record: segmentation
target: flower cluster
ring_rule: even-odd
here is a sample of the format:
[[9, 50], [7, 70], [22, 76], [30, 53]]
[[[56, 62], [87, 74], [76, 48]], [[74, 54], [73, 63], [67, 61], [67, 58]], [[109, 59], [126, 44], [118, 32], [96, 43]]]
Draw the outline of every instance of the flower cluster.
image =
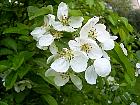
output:
[[[109, 32], [106, 30], [106, 26], [104, 24], [98, 23], [99, 21], [99, 17], [95, 16], [87, 21], [87, 22], [83, 27], [82, 26], [82, 23], [84, 19], [85, 18], [81, 17], [68, 16], [68, 7], [65, 3], [61, 2], [58, 7], [57, 16], [56, 18], [54, 15], [50, 14], [44, 17], [44, 25], [36, 28], [30, 33], [37, 42], [37, 47], [41, 49], [45, 50], [49, 49], [52, 54], [53, 55], [48, 58], [47, 62], [50, 63], [52, 59], [55, 59], [51, 64], [49, 69], [46, 71], [45, 76], [49, 77], [53, 76], [54, 77], [54, 81], [57, 86], [61, 86], [65, 85], [71, 78], [71, 80], [77, 88], [82, 89], [82, 82], [80, 78], [75, 74], [77, 74], [81, 72], [85, 72], [85, 78], [88, 84], [96, 84], [96, 81], [98, 76], [105, 77], [109, 75], [111, 71], [111, 69], [110, 58], [106, 52], [108, 50], [112, 50], [114, 47], [114, 40], [118, 38], [115, 36], [111, 36]], [[60, 50], [59, 52], [57, 47], [60, 47], [55, 45], [55, 40], [59, 39], [64, 36], [63, 35], [64, 32], [68, 32], [70, 33], [76, 31], [79, 27], [82, 27], [78, 37], [76, 37], [68, 42], [68, 48], [64, 48]]]

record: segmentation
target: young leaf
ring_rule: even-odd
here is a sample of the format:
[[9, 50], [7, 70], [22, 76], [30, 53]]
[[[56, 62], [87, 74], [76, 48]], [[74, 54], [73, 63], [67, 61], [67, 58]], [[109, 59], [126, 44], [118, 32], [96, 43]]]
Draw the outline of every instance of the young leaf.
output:
[[130, 82], [134, 81], [135, 79], [135, 73], [134, 75], [135, 70], [133, 66], [129, 60], [124, 54], [118, 43], [116, 43], [115, 48], [111, 51], [109, 52], [110, 56], [111, 56], [117, 60], [122, 66], [130, 78], [131, 81]]
[[48, 94], [49, 95], [42, 95], [42, 98], [50, 105], [58, 105], [56, 100], [55, 100], [53, 96], [52, 98], [52, 96]]
[[28, 12], [29, 20], [31, 20], [39, 16], [51, 13], [53, 12], [53, 7], [50, 5], [46, 6], [48, 7], [43, 7], [39, 9], [39, 8], [33, 6], [29, 6], [27, 10]]
[[13, 51], [11, 50], [6, 48], [2, 48], [1, 50], [0, 48], [0, 56], [4, 55], [8, 55], [13, 54]]
[[16, 70], [23, 64], [24, 60], [24, 55], [22, 53], [18, 53], [20, 54], [15, 55], [13, 59], [13, 64], [12, 68]]
[[0, 105], [9, 105], [7, 103], [0, 101]]
[[1, 44], [7, 47], [16, 51], [17, 51], [17, 44], [15, 40], [11, 38], [6, 38], [2, 40], [1, 39]]
[[8, 74], [5, 80], [5, 86], [7, 90], [11, 89], [15, 83], [17, 78], [17, 72], [13, 71], [11, 71], [9, 75]]

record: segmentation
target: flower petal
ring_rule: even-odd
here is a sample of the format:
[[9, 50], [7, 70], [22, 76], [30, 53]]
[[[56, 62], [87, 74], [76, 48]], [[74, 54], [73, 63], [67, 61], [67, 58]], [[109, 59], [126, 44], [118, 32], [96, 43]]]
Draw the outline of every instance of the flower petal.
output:
[[58, 50], [57, 45], [56, 47], [55, 43], [52, 43], [49, 48], [51, 53], [53, 54], [57, 54]]
[[82, 84], [82, 80], [77, 76], [73, 74], [70, 74], [70, 76], [71, 80], [76, 87], [80, 90], [82, 89], [83, 85]]
[[90, 19], [88, 21], [85, 25], [91, 24], [90, 25], [91, 27], [95, 26], [95, 24], [99, 21], [99, 17], [95, 16]]
[[97, 74], [102, 77], [106, 77], [108, 74], [109, 76], [109, 74], [111, 71], [111, 65], [109, 60], [105, 58], [99, 58], [101, 59], [96, 59], [94, 62], [94, 67]]
[[95, 46], [92, 46], [92, 49], [87, 53], [89, 58], [93, 59], [97, 59], [102, 57], [103, 55], [102, 51], [99, 47]]
[[140, 69], [140, 63], [136, 63], [136, 68]]
[[52, 76], [56, 76], [58, 73], [54, 70], [50, 68], [45, 72], [45, 76], [47, 77]]
[[105, 50], [112, 50], [114, 48], [115, 44], [114, 45], [114, 40], [110, 39], [109, 39], [103, 43], [102, 44], [102, 48]]
[[47, 25], [47, 27], [52, 25], [52, 21], [53, 23], [55, 20], [55, 16], [51, 14], [47, 14], [49, 15], [44, 16], [44, 23], [46, 27]]
[[46, 46], [40, 46], [38, 42], [36, 45], [39, 49], [43, 50], [47, 50], [49, 48]]
[[48, 56], [47, 63], [48, 64], [49, 64], [53, 62], [56, 58], [58, 58], [59, 55], [57, 54], [53, 55], [52, 54], [49, 58]]
[[110, 58], [107, 53], [103, 50], [102, 53], [103, 51], [103, 57], [109, 60], [110, 60]]
[[70, 40], [68, 43], [69, 46], [71, 50], [78, 51], [80, 51], [81, 47], [80, 49], [80, 44], [75, 40]]
[[57, 18], [61, 21], [63, 19], [68, 17], [68, 5], [67, 7], [66, 3], [61, 2], [58, 7], [57, 14]]
[[77, 72], [81, 72], [85, 71], [87, 67], [87, 63], [88, 59], [83, 53], [79, 52], [75, 52], [74, 54], [74, 58], [72, 59], [71, 59], [70, 63], [71, 67], [73, 70], [73, 71]]
[[69, 26], [63, 26], [62, 29], [63, 27], [63, 31], [69, 32], [73, 32], [76, 31], [73, 27]]
[[43, 35], [46, 31], [46, 29], [42, 27], [36, 27], [30, 34], [32, 35], [35, 40], [38, 40], [42, 35], [43, 37]]
[[70, 26], [65, 26], [60, 22], [56, 21], [58, 22], [53, 22], [53, 24], [52, 24], [54, 29], [58, 31], [62, 31], [71, 32], [77, 31], [75, 29]]
[[54, 81], [57, 86], [64, 86], [69, 80], [69, 76], [68, 76], [63, 75], [62, 77], [61, 73], [59, 74], [56, 76], [55, 75]]
[[88, 38], [88, 37], [90, 30], [90, 26], [89, 25], [85, 25], [81, 28], [80, 33], [80, 38]]
[[98, 41], [103, 43], [109, 39], [110, 39], [110, 35], [109, 32], [104, 30], [105, 31], [99, 30], [97, 32], [97, 37], [96, 38]]
[[118, 37], [119, 36], [110, 36], [111, 39], [116, 40]]
[[83, 17], [70, 17], [69, 20], [69, 25], [74, 28], [78, 28], [82, 26], [82, 23], [84, 19]]
[[60, 58], [56, 60], [51, 64], [51, 68], [55, 70], [57, 72], [66, 72], [69, 68], [69, 61], [68, 61], [64, 58]]
[[43, 36], [39, 38], [39, 45], [42, 46], [48, 46], [54, 41], [54, 37], [50, 34], [46, 34], [48, 35], [43, 35]]
[[101, 30], [99, 31], [103, 30], [106, 30], [106, 26], [103, 24], [96, 24], [94, 27], [97, 31]]
[[92, 84], [96, 84], [97, 74], [94, 69], [94, 66], [92, 65], [90, 66], [89, 66], [85, 72], [85, 78], [87, 82], [87, 83]]
[[124, 43], [120, 43], [120, 46], [123, 52], [127, 57], [128, 54], [126, 49], [123, 44]]

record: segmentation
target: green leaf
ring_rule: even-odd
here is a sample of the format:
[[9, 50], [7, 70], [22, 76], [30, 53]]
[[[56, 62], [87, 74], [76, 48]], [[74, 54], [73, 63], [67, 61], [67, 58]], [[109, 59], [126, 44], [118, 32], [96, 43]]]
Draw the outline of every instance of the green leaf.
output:
[[94, 0], [86, 0], [86, 4], [89, 5], [90, 9], [93, 5], [94, 3]]
[[28, 29], [29, 31], [29, 27], [26, 25], [21, 23], [17, 23], [17, 27], [10, 27], [5, 29], [3, 33], [4, 34], [10, 33], [14, 33], [18, 34], [27, 35], [29, 33]]
[[24, 60], [24, 57], [22, 53], [18, 53], [20, 54], [15, 55], [13, 59], [13, 64], [12, 69], [18, 70], [17, 69], [23, 64]]
[[5, 85], [7, 90], [11, 89], [14, 85], [16, 81], [17, 77], [17, 72], [13, 71], [12, 70], [8, 76], [7, 74], [5, 81]]
[[1, 60], [0, 63], [0, 72], [2, 72], [8, 69], [9, 67], [10, 69], [11, 63], [7, 60]]
[[2, 40], [1, 39], [1, 44], [7, 47], [16, 51], [17, 51], [17, 44], [15, 40], [11, 38], [6, 38]]
[[133, 27], [129, 24], [126, 26], [129, 31], [132, 32], [133, 32], [134, 28], [133, 30]]
[[45, 72], [43, 70], [39, 70], [39, 71], [38, 75], [42, 77], [45, 81], [54, 86], [59, 90], [60, 90], [60, 87], [55, 84], [53, 79], [55, 78], [50, 78], [45, 76]]
[[3, 49], [0, 49], [0, 56], [3, 55], [8, 55], [13, 54], [13, 51], [9, 49], [5, 48], [1, 48]]
[[0, 105], [9, 105], [7, 103], [0, 101]]
[[69, 15], [72, 16], [83, 16], [82, 12], [79, 10], [69, 10]]
[[31, 20], [39, 16], [51, 13], [53, 12], [53, 7], [50, 5], [46, 6], [48, 7], [43, 7], [39, 9], [39, 8], [33, 6], [29, 6], [27, 9], [29, 18], [29, 20]]
[[4, 34], [10, 33], [14, 33], [26, 35], [30, 32], [28, 30], [22, 29], [18, 27], [12, 27], [5, 29], [3, 33]]
[[125, 32], [121, 27], [119, 30], [119, 33], [121, 40], [126, 42], [127, 38], [127, 36]]
[[35, 52], [23, 51], [19, 53], [24, 57], [24, 61], [26, 61], [30, 59], [35, 53]]
[[140, 61], [140, 50], [138, 50], [137, 52], [136, 50], [136, 55], [138, 60]]
[[52, 98], [52, 96], [48, 94], [49, 95], [42, 95], [42, 98], [50, 105], [58, 105], [56, 100], [55, 100], [53, 96]]
[[[108, 52], [110, 55], [111, 56], [117, 60], [122, 66], [128, 75], [131, 81], [128, 81], [126, 82], [133, 83], [134, 80], [135, 82], [135, 70], [132, 64], [129, 60], [124, 54], [121, 48], [117, 42], [115, 45], [115, 47], [112, 51]], [[133, 85], [135, 84], [130, 84]]]
[[24, 67], [20, 67], [17, 72], [21, 80], [25, 75], [26, 75], [31, 68], [31, 67], [26, 64], [26, 66]]
[[108, 19], [112, 24], [113, 25], [115, 26], [116, 24], [112, 17], [111, 17], [109, 14]]

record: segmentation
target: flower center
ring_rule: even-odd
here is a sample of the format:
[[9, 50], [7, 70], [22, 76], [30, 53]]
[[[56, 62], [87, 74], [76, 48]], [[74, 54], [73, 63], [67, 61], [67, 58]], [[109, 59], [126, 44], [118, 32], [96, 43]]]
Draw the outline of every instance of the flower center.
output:
[[60, 39], [61, 38], [63, 33], [55, 30], [53, 29], [51, 29], [50, 32], [56, 39]]
[[81, 50], [87, 53], [91, 50], [91, 46], [87, 43], [85, 45], [84, 43], [81, 47]]
[[69, 60], [71, 60], [74, 56], [73, 52], [71, 52], [73, 51], [68, 49], [64, 49], [62, 50], [64, 51], [60, 52], [60, 56], [65, 58]]
[[69, 24], [68, 17], [66, 17], [65, 15], [63, 16], [62, 17], [61, 23], [64, 25], [68, 25]]
[[93, 38], [94, 40], [97, 36], [97, 33], [95, 28], [93, 26], [92, 29], [87, 33], [89, 33], [89, 37]]
[[66, 80], [65, 79], [69, 78], [69, 74], [67, 73], [62, 73], [59, 75], [63, 78], [62, 79]]

